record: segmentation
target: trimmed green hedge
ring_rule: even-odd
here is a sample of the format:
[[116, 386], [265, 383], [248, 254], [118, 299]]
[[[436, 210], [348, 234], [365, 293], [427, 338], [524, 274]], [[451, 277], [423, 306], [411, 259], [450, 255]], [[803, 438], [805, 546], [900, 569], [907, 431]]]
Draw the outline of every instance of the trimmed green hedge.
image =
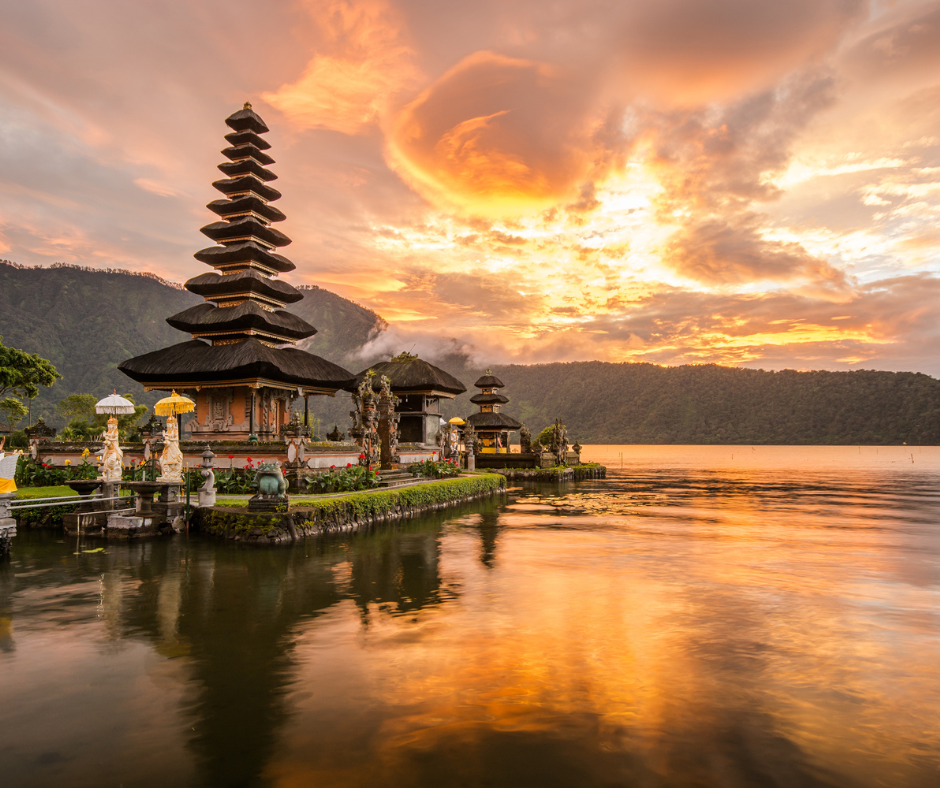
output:
[[[319, 524], [340, 526], [356, 521], [376, 519], [399, 513], [401, 509], [418, 509], [461, 500], [505, 489], [507, 479], [497, 474], [488, 474], [466, 478], [448, 479], [396, 489], [365, 491], [337, 497], [296, 497], [291, 500], [290, 513], [298, 530], [309, 528], [316, 529]], [[256, 515], [213, 508], [200, 513], [200, 530], [221, 535], [228, 533], [246, 535], [252, 532], [259, 536], [266, 536], [272, 531], [281, 531], [286, 528], [285, 516]], [[218, 507], [242, 508], [247, 506], [247, 500], [228, 501], [220, 498]]]
[[398, 507], [417, 508], [448, 502], [499, 490], [507, 485], [505, 478], [495, 473], [469, 478], [448, 479], [402, 488], [358, 493], [334, 499], [296, 499], [292, 501], [291, 510], [309, 509], [317, 513], [313, 519], [335, 519], [339, 520], [367, 518], [388, 515]]

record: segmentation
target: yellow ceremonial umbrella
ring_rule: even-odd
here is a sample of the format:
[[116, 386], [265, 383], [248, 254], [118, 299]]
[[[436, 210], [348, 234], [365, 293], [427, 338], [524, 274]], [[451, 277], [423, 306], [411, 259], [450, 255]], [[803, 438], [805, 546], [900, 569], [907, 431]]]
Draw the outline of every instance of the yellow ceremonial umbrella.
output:
[[196, 404], [194, 401], [183, 395], [178, 394], [173, 390], [171, 396], [163, 398], [156, 403], [155, 408], [155, 414], [162, 416], [174, 416], [180, 413], [191, 412], [195, 410]]
[[454, 417], [447, 422], [456, 426], [461, 426], [465, 424], [465, 421], [459, 417]]

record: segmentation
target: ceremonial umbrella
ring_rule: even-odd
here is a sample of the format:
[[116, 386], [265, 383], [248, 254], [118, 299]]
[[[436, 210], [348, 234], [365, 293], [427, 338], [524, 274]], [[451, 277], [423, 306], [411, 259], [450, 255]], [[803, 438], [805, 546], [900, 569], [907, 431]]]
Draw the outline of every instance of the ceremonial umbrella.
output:
[[156, 403], [155, 408], [156, 415], [165, 416], [174, 416], [180, 413], [191, 412], [195, 410], [196, 406], [194, 401], [183, 395], [179, 395], [173, 390], [171, 396], [163, 398]]
[[95, 410], [97, 414], [124, 415], [129, 415], [135, 413], [135, 407], [133, 403], [127, 399], [117, 395], [115, 390], [113, 394], [108, 396], [96, 403]]
[[465, 421], [459, 417], [454, 417], [448, 421], [449, 423], [456, 426], [460, 426], [465, 424]]

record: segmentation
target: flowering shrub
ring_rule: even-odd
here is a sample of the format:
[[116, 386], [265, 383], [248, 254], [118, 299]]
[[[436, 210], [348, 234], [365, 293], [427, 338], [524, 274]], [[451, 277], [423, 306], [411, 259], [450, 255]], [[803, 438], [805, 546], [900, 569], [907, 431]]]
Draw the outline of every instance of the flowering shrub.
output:
[[410, 465], [409, 470], [413, 476], [424, 476], [428, 478], [440, 478], [456, 476], [459, 474], [460, 467], [456, 460], [448, 459], [441, 461], [435, 461], [431, 458], [422, 462], [415, 462]]
[[49, 463], [35, 461], [27, 455], [21, 455], [18, 461], [15, 476], [15, 482], [18, 487], [37, 487], [61, 485], [72, 479], [95, 479], [98, 474], [98, 468], [90, 463], [86, 456], [80, 464], [73, 466], [69, 460], [64, 467], [56, 467]]
[[305, 476], [308, 490], [316, 494], [323, 494], [370, 489], [376, 487], [379, 482], [378, 476], [374, 471], [363, 466], [349, 464], [342, 468], [331, 466], [329, 470]]
[[[245, 466], [241, 469], [231, 468], [227, 470], [215, 469], [215, 487], [217, 492], [221, 494], [252, 494], [256, 492], [255, 485], [255, 465], [250, 457], [247, 457]], [[227, 455], [230, 460], [234, 459], [234, 455]]]

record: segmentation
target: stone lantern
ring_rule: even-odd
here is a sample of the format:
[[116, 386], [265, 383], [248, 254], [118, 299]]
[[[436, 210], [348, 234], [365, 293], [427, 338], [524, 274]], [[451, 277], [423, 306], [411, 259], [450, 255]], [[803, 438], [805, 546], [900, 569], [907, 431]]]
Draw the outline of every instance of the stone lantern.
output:
[[210, 507], [215, 505], [216, 501], [215, 479], [214, 472], [214, 459], [216, 455], [213, 453], [207, 444], [202, 455], [202, 462], [200, 468], [200, 473], [206, 480], [204, 484], [198, 491], [198, 501], [200, 507]]

